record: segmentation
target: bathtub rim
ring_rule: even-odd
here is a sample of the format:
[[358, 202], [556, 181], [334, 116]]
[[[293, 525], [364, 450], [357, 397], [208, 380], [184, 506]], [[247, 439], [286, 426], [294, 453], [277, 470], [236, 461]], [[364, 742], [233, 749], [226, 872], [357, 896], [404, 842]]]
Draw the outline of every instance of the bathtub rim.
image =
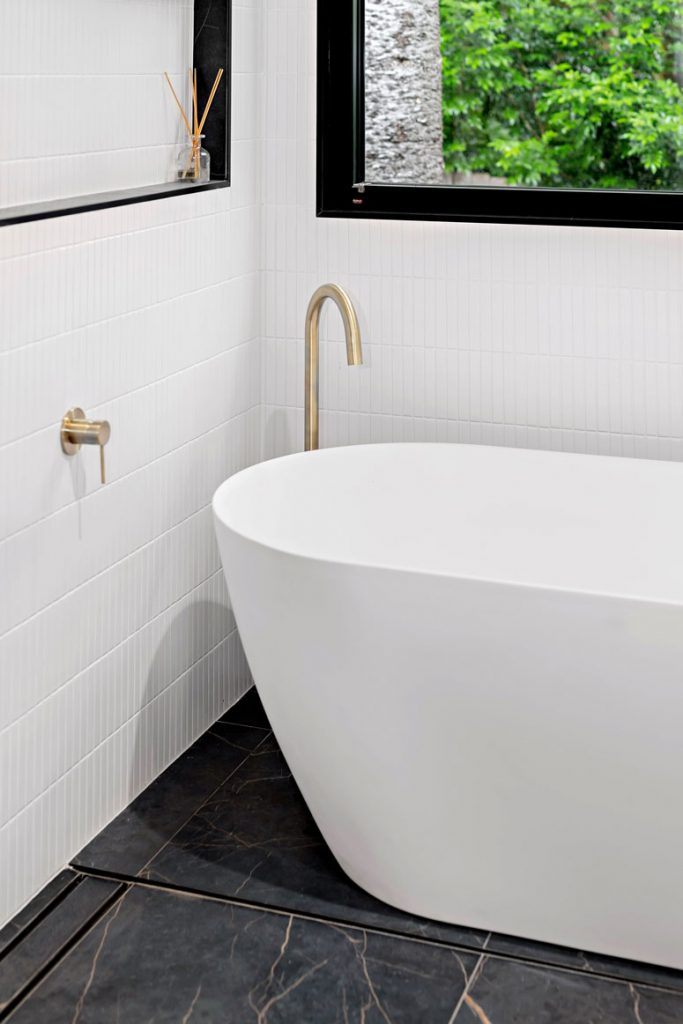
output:
[[[214, 520], [243, 541], [255, 545], [268, 552], [320, 564], [451, 579], [455, 581], [469, 582], [541, 592], [601, 598], [609, 600], [683, 610], [683, 599], [659, 598], [647, 594], [618, 592], [606, 589], [572, 586], [564, 586], [528, 581], [513, 580], [489, 575], [429, 569], [371, 560], [360, 561], [351, 557], [320, 557], [289, 546], [269, 543], [230, 524], [220, 509], [227, 492], [245, 478], [260, 471], [269, 464], [324, 456], [325, 452], [359, 448], [368, 449], [383, 449], [401, 446], [482, 449], [493, 449], [499, 452], [521, 452], [576, 460], [586, 457], [583, 453], [521, 448], [516, 446], [484, 445], [474, 443], [403, 441], [331, 446], [311, 452], [296, 452], [261, 461], [236, 472], [224, 480], [214, 492], [211, 503]], [[674, 471], [678, 468], [683, 474], [683, 466], [673, 461], [635, 458], [630, 456], [590, 455], [590, 459], [613, 462], [615, 459], [640, 466], [644, 463], [670, 467]]]

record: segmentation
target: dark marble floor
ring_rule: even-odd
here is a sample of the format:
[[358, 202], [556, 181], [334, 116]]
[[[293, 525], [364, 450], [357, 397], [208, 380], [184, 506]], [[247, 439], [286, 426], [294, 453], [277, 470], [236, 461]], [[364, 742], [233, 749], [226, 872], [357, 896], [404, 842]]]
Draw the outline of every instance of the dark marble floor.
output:
[[186, 1024], [190, 1021], [267, 1024], [629, 1024], [683, 1024], [683, 973], [419, 919], [388, 907], [361, 891], [343, 875], [314, 825], [253, 690], [121, 814], [0, 935], [0, 1018], [20, 1024]]

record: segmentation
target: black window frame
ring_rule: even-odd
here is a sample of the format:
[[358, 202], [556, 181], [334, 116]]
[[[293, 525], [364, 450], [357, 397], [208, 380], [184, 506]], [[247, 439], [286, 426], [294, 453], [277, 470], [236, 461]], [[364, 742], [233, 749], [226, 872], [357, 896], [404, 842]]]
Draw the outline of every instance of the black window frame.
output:
[[365, 183], [364, 0], [318, 0], [317, 61], [317, 216], [328, 217], [479, 222], [668, 229], [683, 229], [683, 193], [627, 190], [563, 189], [540, 187], [419, 185]]

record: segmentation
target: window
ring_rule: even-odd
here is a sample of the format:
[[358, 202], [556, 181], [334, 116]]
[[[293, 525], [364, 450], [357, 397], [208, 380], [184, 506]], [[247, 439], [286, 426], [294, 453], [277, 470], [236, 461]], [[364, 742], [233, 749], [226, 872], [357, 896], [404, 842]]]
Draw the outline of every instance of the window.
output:
[[679, 0], [334, 0], [319, 0], [318, 211], [319, 215], [683, 228], [683, 17]]

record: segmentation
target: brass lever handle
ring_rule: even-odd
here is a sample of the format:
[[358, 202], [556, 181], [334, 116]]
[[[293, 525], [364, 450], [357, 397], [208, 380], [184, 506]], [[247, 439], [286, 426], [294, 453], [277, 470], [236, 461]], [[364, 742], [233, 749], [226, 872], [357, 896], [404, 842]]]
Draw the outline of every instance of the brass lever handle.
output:
[[76, 454], [80, 449], [82, 444], [98, 445], [100, 450], [100, 467], [102, 484], [106, 484], [105, 459], [104, 448], [110, 439], [111, 429], [109, 421], [92, 421], [87, 419], [83, 410], [77, 406], [67, 412], [62, 421], [60, 436], [62, 449], [64, 453], [71, 456]]

